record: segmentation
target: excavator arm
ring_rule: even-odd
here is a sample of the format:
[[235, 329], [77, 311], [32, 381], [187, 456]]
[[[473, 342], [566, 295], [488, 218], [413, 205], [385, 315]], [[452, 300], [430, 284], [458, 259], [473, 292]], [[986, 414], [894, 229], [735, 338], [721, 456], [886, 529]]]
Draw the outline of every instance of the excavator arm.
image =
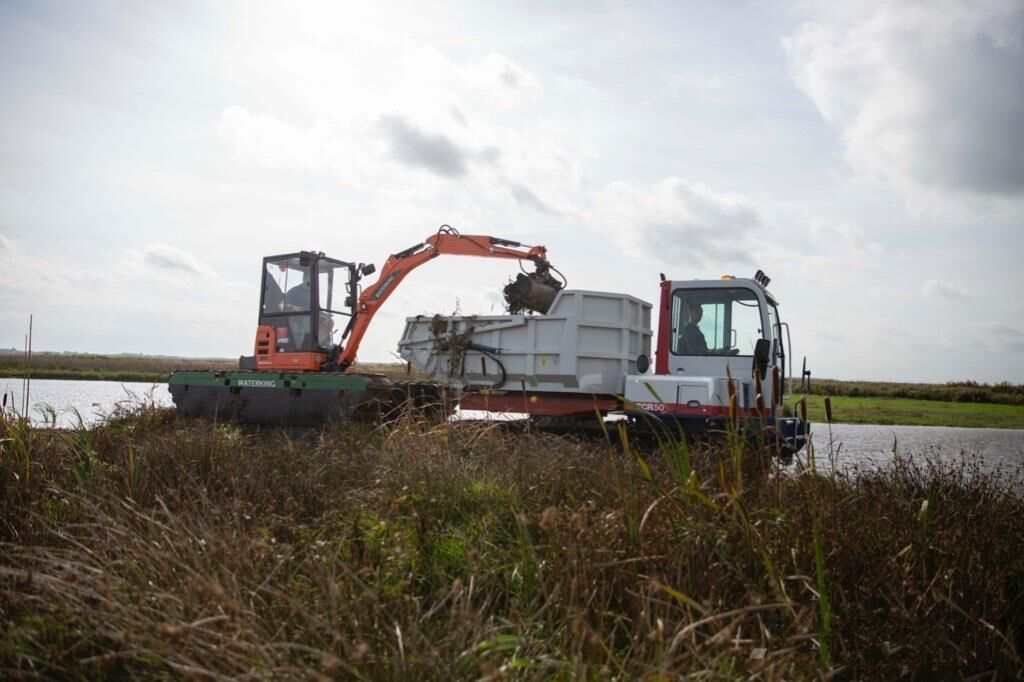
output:
[[337, 360], [338, 368], [345, 372], [355, 361], [359, 346], [375, 314], [406, 276], [413, 270], [434, 258], [443, 255], [457, 255], [532, 261], [543, 278], [550, 279], [546, 250], [543, 246], [527, 247], [517, 242], [484, 235], [464, 235], [446, 225], [421, 243], [390, 256], [381, 270], [376, 282], [364, 289], [355, 306], [352, 317], [343, 337], [344, 343]]

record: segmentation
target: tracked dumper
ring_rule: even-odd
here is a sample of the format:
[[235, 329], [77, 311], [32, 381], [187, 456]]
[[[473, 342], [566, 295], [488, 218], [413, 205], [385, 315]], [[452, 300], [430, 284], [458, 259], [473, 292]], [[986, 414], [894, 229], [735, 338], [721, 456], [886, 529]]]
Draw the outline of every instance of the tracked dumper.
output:
[[389, 256], [376, 281], [363, 290], [361, 280], [376, 271], [373, 265], [331, 259], [321, 252], [306, 251], [263, 258], [257, 328], [252, 355], [241, 357], [237, 371], [180, 370], [172, 373], [168, 386], [179, 414], [284, 426], [314, 426], [355, 417], [380, 418], [409, 401], [426, 408], [443, 408], [445, 393], [436, 382], [396, 382], [382, 375], [352, 372], [360, 342], [377, 311], [413, 269], [441, 255], [460, 255], [532, 262], [534, 271], [520, 275], [505, 290], [510, 311], [546, 310], [563, 284], [551, 275], [544, 246], [524, 247], [519, 242], [483, 235], [463, 235], [446, 225], [419, 244]]
[[778, 304], [767, 288], [770, 279], [759, 270], [753, 279], [726, 276], [717, 280], [661, 281], [661, 297], [656, 310], [658, 325], [656, 362], [650, 362], [652, 304], [624, 294], [568, 290], [559, 291], [547, 315], [409, 318], [398, 348], [402, 358], [451, 388], [461, 409], [526, 415], [546, 426], [566, 425], [570, 428], [596, 424], [595, 414], [617, 415], [640, 428], [657, 424], [696, 435], [735, 429], [755, 438], [767, 438], [786, 456], [803, 448], [810, 427], [785, 407], [789, 349], [788, 326], [779, 318]]

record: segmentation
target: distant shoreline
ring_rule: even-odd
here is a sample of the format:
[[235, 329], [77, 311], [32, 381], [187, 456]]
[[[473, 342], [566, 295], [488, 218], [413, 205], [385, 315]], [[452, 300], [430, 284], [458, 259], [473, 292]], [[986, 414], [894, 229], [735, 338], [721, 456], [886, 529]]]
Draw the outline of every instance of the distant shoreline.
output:
[[[184, 358], [157, 356], [114, 355], [58, 353], [34, 353], [29, 370], [30, 377], [40, 379], [51, 379], [166, 383], [171, 372], [177, 369], [211, 369], [220, 370], [237, 368], [237, 359], [217, 358]], [[24, 355], [2, 354], [0, 358], [0, 376], [19, 379], [25, 375]]]
[[[167, 383], [169, 376], [169, 372], [147, 372], [97, 371], [87, 370], [81, 371], [57, 369], [33, 368], [30, 374], [31, 379], [75, 380], [90, 381], [112, 381], [154, 383]], [[24, 372], [7, 368], [3, 368], [0, 372], [0, 378], [13, 379], [21, 379], [25, 376]]]
[[[815, 379], [807, 396], [808, 418], [815, 423], [825, 422], [824, 397], [830, 396], [834, 423], [886, 424], [1024, 429], [1024, 385], [963, 382], [940, 384], [920, 384], [900, 382], [870, 382]], [[166, 383], [172, 371], [182, 369], [237, 370], [237, 360], [225, 358], [182, 358], [153, 356], [39, 353], [32, 356], [31, 377], [37, 379]], [[0, 378], [21, 379], [24, 373], [24, 359], [21, 355], [3, 354], [0, 358]], [[367, 363], [356, 368], [365, 372], [406, 377], [406, 367], [399, 363]]]

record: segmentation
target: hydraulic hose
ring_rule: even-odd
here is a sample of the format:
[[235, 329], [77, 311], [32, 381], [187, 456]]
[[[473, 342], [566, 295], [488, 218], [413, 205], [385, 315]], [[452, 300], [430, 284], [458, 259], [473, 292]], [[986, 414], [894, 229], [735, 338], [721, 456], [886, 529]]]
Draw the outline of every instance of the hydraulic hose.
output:
[[499, 389], [503, 387], [507, 379], [507, 372], [505, 366], [496, 355], [500, 353], [501, 349], [491, 347], [471, 342], [466, 346], [467, 350], [474, 350], [481, 353], [484, 356], [492, 360], [499, 368], [501, 372], [501, 380], [495, 385], [491, 389]]

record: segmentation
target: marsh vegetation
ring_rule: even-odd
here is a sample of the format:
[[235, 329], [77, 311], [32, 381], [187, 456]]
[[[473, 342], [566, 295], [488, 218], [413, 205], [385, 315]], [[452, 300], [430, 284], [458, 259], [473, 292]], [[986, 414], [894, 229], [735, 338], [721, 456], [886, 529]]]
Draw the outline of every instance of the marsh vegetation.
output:
[[0, 672], [48, 677], [309, 677], [317, 674], [358, 679], [592, 678], [640, 679], [702, 672], [712, 677], [811, 678], [837, 671], [856, 678], [1020, 675], [1024, 645], [1024, 532], [1019, 482], [981, 472], [967, 456], [941, 464], [899, 458], [886, 470], [825, 475], [803, 461], [782, 469], [766, 449], [742, 447], [738, 442], [691, 448], [670, 436], [640, 444], [616, 434], [586, 441], [488, 424], [432, 422], [411, 414], [384, 426], [352, 424], [319, 432], [289, 432], [177, 419], [169, 409], [137, 408], [90, 429], [33, 432], [17, 421], [4, 422], [0, 471]]

